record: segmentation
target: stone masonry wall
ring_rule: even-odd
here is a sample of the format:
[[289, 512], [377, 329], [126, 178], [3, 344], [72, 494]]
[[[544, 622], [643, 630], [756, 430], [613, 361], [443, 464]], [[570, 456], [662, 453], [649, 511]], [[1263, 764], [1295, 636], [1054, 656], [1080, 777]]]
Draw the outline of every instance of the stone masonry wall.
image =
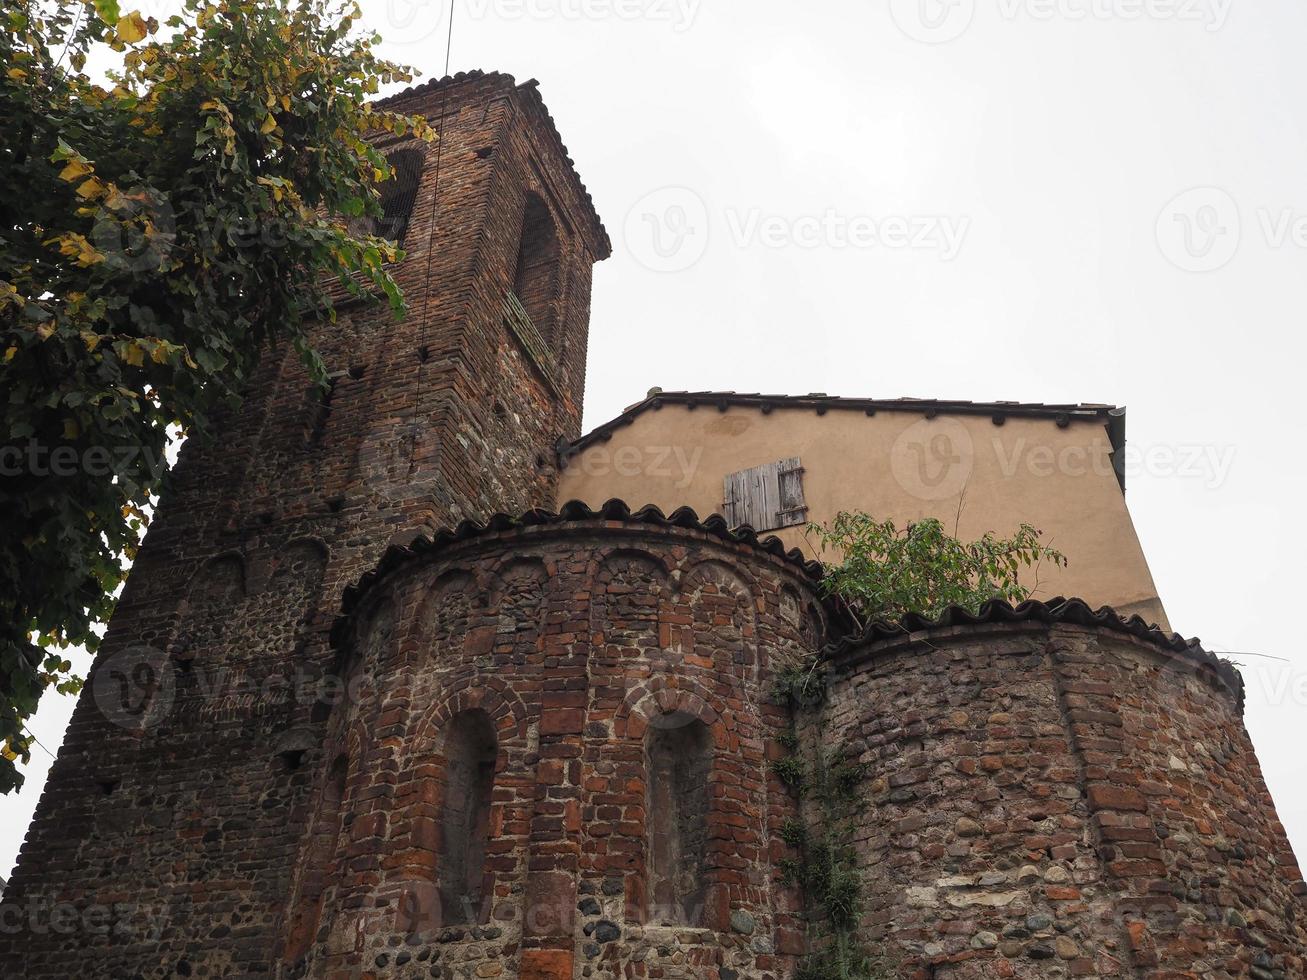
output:
[[869, 766], [857, 847], [868, 893], [864, 929], [904, 962], [903, 976], [956, 980], [997, 977], [1252, 978], [1266, 980], [1306, 976], [1307, 932], [1302, 876], [1271, 804], [1241, 717], [1241, 697], [1205, 662], [1117, 632], [1064, 625], [1015, 624], [945, 628], [848, 649], [837, 665], [826, 715], [810, 732], [830, 744], [846, 744]]

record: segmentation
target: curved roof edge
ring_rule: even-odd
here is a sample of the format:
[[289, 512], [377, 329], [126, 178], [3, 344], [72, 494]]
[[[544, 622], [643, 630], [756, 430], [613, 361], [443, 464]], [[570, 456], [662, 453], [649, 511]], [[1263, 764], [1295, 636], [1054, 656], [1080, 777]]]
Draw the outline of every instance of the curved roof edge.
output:
[[1176, 633], [1169, 633], [1135, 615], [1127, 618], [1106, 606], [1095, 609], [1082, 599], [1059, 597], [1045, 601], [1029, 600], [1015, 606], [1005, 600], [993, 600], [984, 604], [976, 614], [954, 605], [935, 618], [911, 613], [897, 622], [881, 621], [870, 624], [862, 633], [846, 636], [824, 648], [822, 655], [828, 659], [841, 657], [856, 649], [891, 640], [908, 638], [913, 634], [955, 627], [1012, 623], [1032, 623], [1053, 626], [1062, 624], [1104, 629], [1130, 636], [1208, 668], [1236, 695], [1240, 711], [1244, 707], [1246, 688], [1242, 675], [1233, 664], [1204, 649], [1199, 639], [1187, 639]]
[[431, 537], [419, 536], [409, 544], [391, 546], [372, 570], [366, 573], [344, 592], [339, 613], [332, 628], [332, 643], [338, 643], [346, 622], [371, 589], [382, 579], [409, 563], [437, 554], [451, 546], [480, 538], [527, 528], [592, 523], [598, 525], [615, 522], [637, 527], [675, 528], [701, 532], [729, 543], [746, 545], [767, 553], [795, 567], [799, 573], [815, 581], [823, 576], [821, 564], [804, 556], [799, 549], [789, 549], [775, 536], [761, 537], [749, 526], [731, 528], [722, 516], [716, 514], [700, 519], [692, 508], [682, 507], [668, 515], [652, 504], [634, 512], [623, 500], [612, 499], [596, 510], [579, 501], [567, 502], [556, 512], [536, 508], [516, 517], [501, 513], [494, 515], [484, 522], [465, 520], [453, 529], [442, 529]]

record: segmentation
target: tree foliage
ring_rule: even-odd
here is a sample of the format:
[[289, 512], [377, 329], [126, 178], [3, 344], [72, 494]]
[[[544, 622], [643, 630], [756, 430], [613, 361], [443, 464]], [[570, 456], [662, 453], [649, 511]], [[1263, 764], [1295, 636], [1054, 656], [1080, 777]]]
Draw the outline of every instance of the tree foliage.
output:
[[823, 553], [833, 552], [839, 559], [826, 564], [825, 591], [843, 601], [851, 613], [863, 623], [897, 620], [910, 613], [936, 617], [953, 605], [976, 611], [987, 601], [998, 598], [1018, 603], [1028, 598], [1033, 590], [1022, 577], [1023, 572], [1037, 572], [1043, 561], [1064, 568], [1068, 561], [1062, 553], [1043, 543], [1041, 532], [1024, 523], [1012, 537], [1002, 538], [991, 532], [970, 543], [949, 534], [940, 520], [929, 517], [900, 529], [893, 520], [878, 521], [866, 514], [842, 512], [828, 524], [810, 524], [808, 532], [816, 536]]
[[[6, 131], [0, 150], [0, 466], [0, 528], [0, 792], [22, 783], [14, 761], [29, 754], [24, 722], [47, 687], [77, 688], [61, 649], [77, 644], [94, 649], [160, 486], [170, 434], [205, 435], [218, 408], [237, 399], [262, 351], [272, 344], [294, 344], [320, 380], [323, 370], [307, 339], [308, 323], [331, 312], [328, 284], [336, 279], [350, 291], [384, 295], [400, 316], [403, 300], [387, 268], [398, 257], [394, 243], [351, 233], [348, 219], [379, 212], [377, 184], [391, 176], [386, 160], [366, 138], [381, 131], [433, 139], [425, 121], [375, 109], [371, 102], [382, 84], [410, 79], [408, 71], [376, 56], [377, 37], [357, 31], [358, 7], [319, 0], [187, 1], [166, 26], [118, 7], [116, 0], [2, 0], [0, 111]], [[86, 61], [107, 56], [115, 64], [102, 82], [88, 75]]]

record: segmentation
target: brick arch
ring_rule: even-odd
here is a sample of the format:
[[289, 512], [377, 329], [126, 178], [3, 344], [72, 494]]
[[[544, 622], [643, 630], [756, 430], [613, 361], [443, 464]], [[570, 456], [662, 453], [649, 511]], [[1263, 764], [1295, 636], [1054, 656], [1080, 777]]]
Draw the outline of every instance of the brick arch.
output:
[[[344, 817], [351, 805], [350, 791], [359, 770], [362, 748], [360, 736], [355, 728], [350, 727], [329, 737], [320, 764], [317, 786], [313, 796], [312, 818], [299, 844], [298, 874], [292, 885], [291, 895], [283, 912], [283, 926], [278, 932], [283, 946], [278, 956], [289, 966], [312, 957], [318, 933], [333, 914], [332, 896], [343, 884], [344, 862], [340, 860], [344, 839]], [[338, 762], [344, 760], [343, 772], [338, 771]]]
[[617, 561], [622, 559], [640, 561], [656, 567], [665, 578], [670, 578], [674, 569], [672, 563], [663, 555], [641, 548], [625, 544], [597, 548], [588, 569], [589, 579], [597, 582], [605, 567], [611, 566]]
[[461, 642], [454, 642], [459, 635], [465, 640], [475, 621], [479, 602], [485, 594], [484, 583], [473, 569], [457, 567], [444, 570], [428, 585], [423, 588], [424, 595], [417, 607], [413, 631], [416, 642], [409, 659], [420, 661], [432, 657], [431, 645], [438, 641], [461, 649]]
[[[591, 564], [591, 598], [589, 611], [592, 635], [603, 640], [596, 650], [603, 655], [638, 661], [662, 647], [661, 635], [667, 598], [672, 594], [671, 573], [663, 558], [641, 549], [615, 547], [597, 556]], [[632, 667], [638, 670], [644, 665], [632, 662]]]
[[783, 628], [781, 635], [785, 646], [798, 645], [792, 652], [799, 656], [809, 655], [818, 649], [821, 635], [825, 632], [825, 621], [822, 613], [816, 603], [804, 598], [792, 584], [787, 583], [781, 587], [778, 606], [779, 616], [778, 622]]
[[738, 661], [742, 655], [757, 677], [757, 616], [756, 600], [758, 584], [751, 574], [714, 557], [692, 565], [681, 578], [677, 600], [689, 621], [671, 632], [672, 647], [683, 654], [705, 659]]
[[[192, 603], [205, 600], [200, 591], [207, 585], [215, 582], [226, 589], [229, 598], [242, 598], [248, 594], [248, 563], [245, 555], [237, 550], [228, 550], [214, 555], [203, 561], [197, 568], [188, 581], [185, 594], [187, 602]], [[223, 578], [228, 579], [224, 584]]]
[[[690, 927], [725, 928], [724, 911], [729, 905], [729, 888], [722, 876], [727, 862], [726, 843], [734, 833], [728, 824], [728, 807], [714, 788], [728, 773], [727, 757], [738, 747], [735, 717], [729, 712], [719, 711], [709, 690], [684, 675], [656, 676], [632, 689], [617, 711], [613, 725], [615, 740], [625, 744], [638, 773], [642, 805], [638, 823], [639, 855], [627, 886], [625, 919], [629, 922], [649, 924], [666, 913], [665, 898], [654, 894], [670, 880], [665, 866], [660, 874], [655, 865], [658, 841], [666, 836], [677, 821], [653, 794], [667, 793], [667, 786], [657, 778], [657, 747], [665, 735], [675, 740], [677, 729], [692, 730], [696, 722], [707, 735], [706, 755], [699, 760], [704, 770], [695, 778], [707, 794], [700, 798], [699, 816], [703, 843], [699, 859], [703, 863], [693, 875], [702, 879], [702, 887], [692, 903], [697, 907], [680, 923]], [[672, 722], [665, 727], [657, 723], [664, 717]]]
[[[429, 704], [408, 726], [397, 774], [398, 791], [390, 811], [389, 870], [375, 891], [389, 898], [395, 910], [395, 929], [402, 933], [426, 934], [450, 924], [448, 897], [444, 891], [451, 883], [442, 877], [442, 868], [448, 868], [442, 855], [450, 829], [448, 792], [453, 762], [449, 740], [459, 722], [478, 712], [488, 717], [495, 738], [493, 786], [481, 799], [484, 831], [492, 842], [503, 838], [503, 827], [514, 819], [510, 811], [521, 806], [522, 794], [504, 786], [523, 777], [520, 764], [526, 747], [527, 709], [510, 685], [498, 678], [471, 671], [458, 674], [443, 696]], [[478, 916], [483, 925], [504, 869], [488, 862], [481, 867], [486, 880]], [[472, 925], [475, 921], [455, 920], [455, 924]]]
[[171, 651], [179, 661], [193, 660], [212, 648], [221, 647], [240, 621], [238, 610], [248, 599], [249, 568], [246, 556], [239, 551], [231, 550], [212, 556], [201, 563], [187, 582], [182, 598], [177, 606], [170, 645]]
[[503, 749], [506, 742], [525, 739], [527, 733], [528, 713], [524, 702], [508, 683], [500, 678], [478, 672], [464, 672], [450, 679], [443, 697], [430, 703], [410, 726], [410, 735], [407, 741], [410, 756], [419, 747], [439, 747], [450, 722], [461, 713], [478, 709], [487, 712], [494, 722], [500, 741], [501, 755], [499, 766], [503, 764]]
[[657, 717], [676, 714], [702, 721], [716, 737], [719, 733], [724, 736], [734, 731], [735, 723], [733, 716], [722, 714], [712, 706], [713, 695], [705, 687], [693, 679], [683, 676], [654, 675], [632, 688], [616, 712], [614, 719], [614, 735], [620, 739], [641, 740]]
[[496, 634], [538, 634], [541, 630], [548, 597], [550, 575], [544, 559], [530, 556], [515, 556], [497, 566], [490, 577], [490, 609], [497, 617]]
[[759, 582], [752, 571], [740, 565], [727, 561], [720, 557], [713, 557], [688, 562], [681, 568], [680, 587], [682, 591], [686, 591], [696, 582], [703, 582], [720, 586], [728, 586], [751, 600], [759, 590]]
[[392, 596], [386, 596], [371, 605], [365, 618], [358, 622], [354, 638], [355, 670], [377, 667], [385, 663], [389, 655], [394, 655], [399, 627], [399, 602]]

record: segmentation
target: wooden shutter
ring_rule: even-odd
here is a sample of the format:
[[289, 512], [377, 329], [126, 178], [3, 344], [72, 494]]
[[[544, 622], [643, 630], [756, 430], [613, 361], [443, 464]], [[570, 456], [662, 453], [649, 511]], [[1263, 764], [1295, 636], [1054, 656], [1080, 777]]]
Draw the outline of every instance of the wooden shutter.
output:
[[798, 457], [779, 461], [778, 482], [779, 507], [776, 528], [782, 528], [806, 523], [808, 511], [804, 494], [803, 483], [804, 470]]
[[724, 481], [724, 517], [732, 527], [747, 525], [758, 531], [774, 530], [803, 523], [807, 520], [807, 510], [802, 483], [803, 468], [798, 457], [783, 460], [728, 475]]

